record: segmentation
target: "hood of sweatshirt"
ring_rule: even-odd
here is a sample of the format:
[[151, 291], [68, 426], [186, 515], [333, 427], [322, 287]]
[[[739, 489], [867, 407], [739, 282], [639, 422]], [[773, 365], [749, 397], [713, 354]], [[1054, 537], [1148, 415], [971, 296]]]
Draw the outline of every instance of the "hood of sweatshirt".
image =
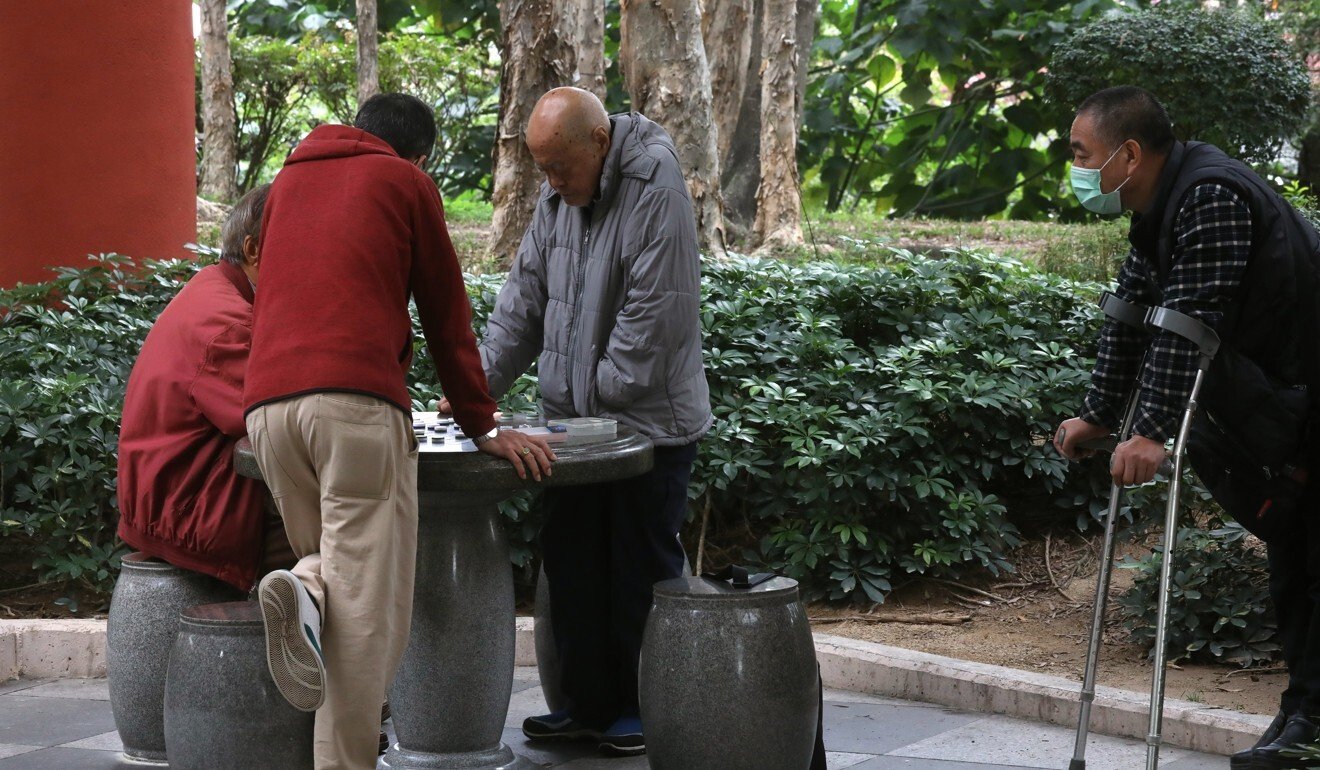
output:
[[302, 162], [374, 154], [398, 157], [392, 148], [383, 140], [361, 129], [335, 124], [324, 124], [315, 128], [298, 145], [285, 161], [285, 166]]

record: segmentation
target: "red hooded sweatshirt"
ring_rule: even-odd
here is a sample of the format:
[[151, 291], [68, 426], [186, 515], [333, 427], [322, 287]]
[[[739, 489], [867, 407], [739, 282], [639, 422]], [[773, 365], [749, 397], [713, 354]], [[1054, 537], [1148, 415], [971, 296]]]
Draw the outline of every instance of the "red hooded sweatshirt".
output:
[[129, 378], [121, 423], [118, 457], [119, 537], [131, 546], [174, 565], [211, 575], [244, 590], [250, 589], [263, 553], [264, 517], [261, 482], [237, 476], [232, 461], [235, 443], [246, 433], [241, 406], [244, 377], [247, 369], [253, 293], [245, 274], [236, 266], [223, 263], [204, 268], [191, 279], [160, 315], [147, 337]]
[[405, 383], [413, 349], [408, 298], [414, 297], [429, 350], [460, 427], [469, 435], [485, 434], [495, 426], [494, 411], [471, 324], [471, 310], [457, 258], [446, 228], [441, 201], [434, 182], [416, 166], [397, 156], [387, 143], [359, 129], [325, 124], [313, 130], [291, 154], [272, 185], [264, 211], [261, 239], [260, 287], [255, 305], [250, 369], [244, 393], [245, 412], [269, 402], [315, 392], [343, 391], [374, 395], [410, 412], [411, 402]]

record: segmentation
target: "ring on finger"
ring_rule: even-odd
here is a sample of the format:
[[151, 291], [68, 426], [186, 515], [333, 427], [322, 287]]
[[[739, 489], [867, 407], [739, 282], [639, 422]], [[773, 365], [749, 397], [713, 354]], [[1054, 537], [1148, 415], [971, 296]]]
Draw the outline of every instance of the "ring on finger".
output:
[[521, 455], [527, 455], [531, 453], [531, 448], [528, 446], [523, 446], [521, 450]]

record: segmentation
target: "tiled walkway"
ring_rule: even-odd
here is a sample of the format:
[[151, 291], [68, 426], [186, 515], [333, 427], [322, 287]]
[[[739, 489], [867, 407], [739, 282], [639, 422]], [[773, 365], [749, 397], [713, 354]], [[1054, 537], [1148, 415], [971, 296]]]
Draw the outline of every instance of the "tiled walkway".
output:
[[[1073, 735], [1071, 729], [1015, 719], [958, 711], [925, 704], [827, 690], [825, 723], [831, 770], [1004, 770], [1010, 768], [1066, 769], [1072, 753]], [[0, 683], [0, 770], [73, 770], [141, 767], [120, 762], [105, 679], [44, 681], [18, 680]], [[579, 770], [639, 770], [648, 766], [644, 759], [603, 759], [589, 746], [547, 749], [527, 744], [518, 728], [524, 717], [545, 710], [535, 668], [517, 669], [504, 740], [518, 753], [543, 766]], [[1089, 770], [1133, 770], [1144, 766], [1144, 743], [1094, 735], [1087, 754]], [[1221, 770], [1228, 767], [1228, 759], [1165, 747], [1160, 766], [1169, 770]]]

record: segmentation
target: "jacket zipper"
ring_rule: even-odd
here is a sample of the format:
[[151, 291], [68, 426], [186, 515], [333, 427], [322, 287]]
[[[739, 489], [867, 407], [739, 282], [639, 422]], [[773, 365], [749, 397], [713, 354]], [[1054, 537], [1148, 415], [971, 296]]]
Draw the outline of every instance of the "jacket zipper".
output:
[[570, 403], [573, 399], [573, 389], [574, 361], [576, 348], [575, 341], [577, 336], [580, 314], [582, 289], [585, 278], [586, 265], [589, 255], [589, 245], [591, 230], [591, 221], [592, 213], [589, 209], [585, 215], [586, 220], [581, 251], [574, 285], [573, 310], [570, 322], [570, 331], [567, 374], [567, 387]]

